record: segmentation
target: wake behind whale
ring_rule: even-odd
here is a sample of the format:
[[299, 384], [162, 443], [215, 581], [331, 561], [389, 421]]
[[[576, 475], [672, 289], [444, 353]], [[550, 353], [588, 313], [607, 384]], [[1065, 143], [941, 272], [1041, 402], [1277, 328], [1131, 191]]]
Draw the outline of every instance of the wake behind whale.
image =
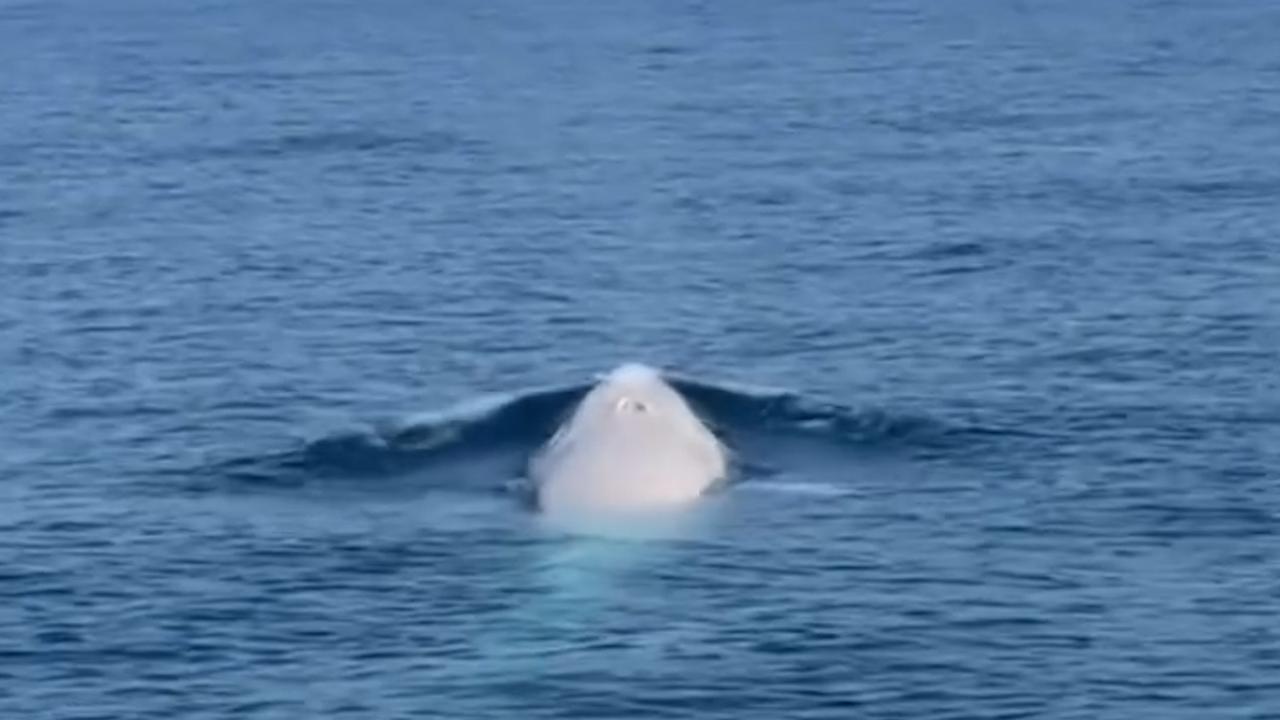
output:
[[[846, 460], [873, 453], [932, 455], [962, 452], [1021, 432], [1008, 429], [948, 423], [926, 416], [819, 401], [795, 392], [714, 382], [632, 364], [598, 378], [595, 382], [480, 397], [455, 406], [327, 434], [278, 453], [226, 460], [204, 467], [202, 487], [287, 488], [330, 480], [380, 493], [394, 487], [410, 492], [442, 488], [513, 493], [536, 506], [549, 476], [576, 478], [553, 487], [584, 489], [585, 477], [617, 476], [603, 480], [614, 491], [645, 476], [644, 467], [667, 463], [685, 474], [673, 485], [685, 491], [674, 494], [685, 499], [713, 488], [771, 476], [834, 454]], [[555, 451], [569, 437], [590, 439], [585, 453]], [[619, 379], [634, 386], [649, 383], [643, 399], [617, 392]], [[583, 404], [594, 394], [605, 402]], [[575, 430], [575, 412], [585, 412]], [[657, 416], [646, 411], [667, 408]]]

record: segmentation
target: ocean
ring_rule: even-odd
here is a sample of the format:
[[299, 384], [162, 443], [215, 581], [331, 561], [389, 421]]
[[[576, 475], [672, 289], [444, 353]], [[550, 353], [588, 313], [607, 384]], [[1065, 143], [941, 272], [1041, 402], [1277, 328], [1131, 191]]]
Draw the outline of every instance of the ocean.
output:
[[[1280, 7], [1266, 0], [1003, 0], [464, 2], [294, 0], [0, 0], [0, 718], [214, 718], [1257, 719], [1280, 718]], [[529, 457], [600, 374], [629, 361], [662, 367], [733, 450], [736, 475], [685, 520], [650, 534], [568, 532], [548, 524], [512, 492]]]

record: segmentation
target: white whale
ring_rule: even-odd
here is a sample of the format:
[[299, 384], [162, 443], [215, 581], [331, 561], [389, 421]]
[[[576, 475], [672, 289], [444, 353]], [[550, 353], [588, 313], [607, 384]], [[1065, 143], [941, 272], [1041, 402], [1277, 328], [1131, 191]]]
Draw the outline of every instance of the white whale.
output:
[[582, 398], [569, 419], [531, 461], [529, 469], [539, 508], [548, 513], [587, 513], [657, 509], [691, 503], [727, 476], [728, 462], [726, 449], [681, 396], [653, 367], [628, 363], [609, 373]]

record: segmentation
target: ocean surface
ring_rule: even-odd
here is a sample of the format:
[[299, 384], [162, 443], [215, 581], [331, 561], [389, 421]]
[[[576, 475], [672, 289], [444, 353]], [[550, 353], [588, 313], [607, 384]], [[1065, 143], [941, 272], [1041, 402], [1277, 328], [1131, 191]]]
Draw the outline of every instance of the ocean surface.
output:
[[[0, 719], [283, 718], [1185, 719], [1280, 718], [1280, 5], [1272, 0], [870, 0], [863, 2], [260, 0], [0, 0]], [[647, 532], [571, 531], [548, 523], [511, 492], [527, 459], [599, 375], [626, 361], [661, 366], [734, 451], [735, 480], [680, 520]]]

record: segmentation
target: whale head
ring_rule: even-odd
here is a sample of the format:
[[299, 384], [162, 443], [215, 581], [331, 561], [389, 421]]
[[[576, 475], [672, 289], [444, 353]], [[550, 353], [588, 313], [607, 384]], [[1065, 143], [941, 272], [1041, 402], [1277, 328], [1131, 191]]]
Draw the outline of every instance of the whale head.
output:
[[728, 464], [724, 447], [683, 398], [654, 368], [638, 364], [625, 364], [603, 376], [581, 400], [570, 417], [532, 461], [530, 473], [536, 487], [539, 506], [545, 511], [640, 510], [689, 503], [726, 475]]

